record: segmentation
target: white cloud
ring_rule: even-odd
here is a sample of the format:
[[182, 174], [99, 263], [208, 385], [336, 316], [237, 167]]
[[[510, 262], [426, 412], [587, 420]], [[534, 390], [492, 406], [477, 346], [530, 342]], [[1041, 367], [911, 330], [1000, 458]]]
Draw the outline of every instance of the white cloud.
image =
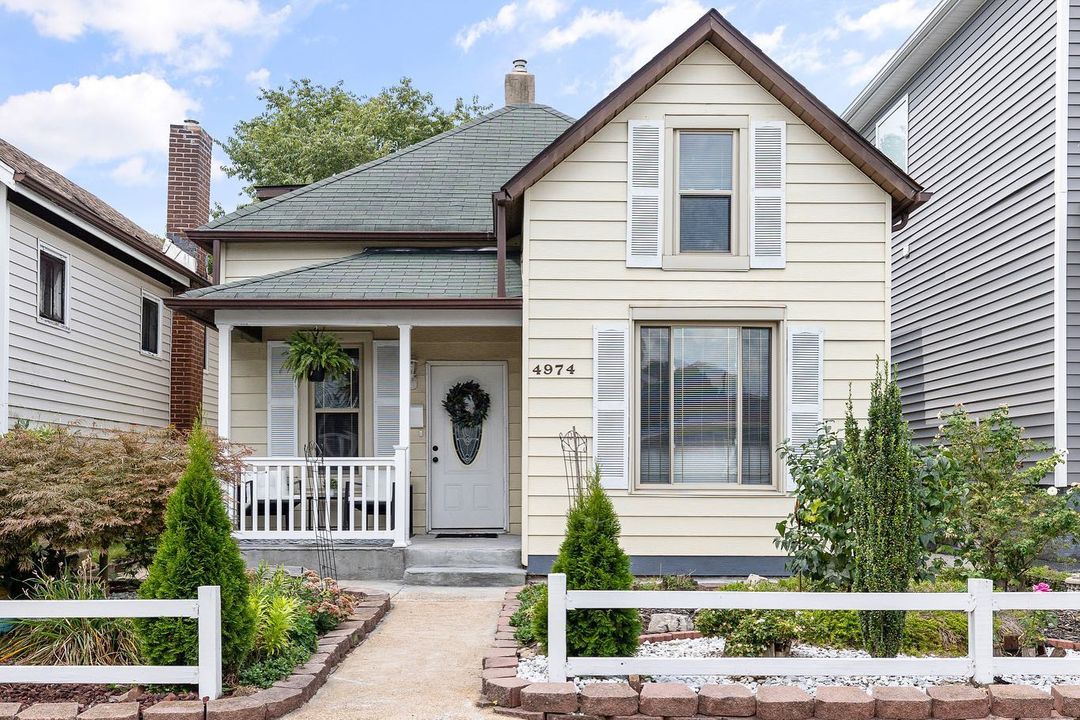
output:
[[501, 34], [511, 31], [523, 20], [549, 22], [559, 15], [566, 7], [564, 0], [526, 0], [522, 2], [512, 2], [501, 6], [495, 15], [483, 19], [459, 31], [455, 39], [456, 44], [467, 52], [478, 40], [487, 35]]
[[268, 87], [270, 75], [270, 72], [267, 68], [263, 67], [249, 72], [245, 75], [245, 81], [250, 84], [260, 89]]
[[851, 66], [862, 62], [864, 58], [863, 53], [857, 50], [850, 49], [845, 51], [840, 60], [841, 64], [845, 66]]
[[124, 162], [146, 154], [166, 156], [168, 147], [168, 125], [190, 116], [199, 104], [184, 92], [170, 86], [165, 80], [146, 73], [124, 76], [84, 76], [75, 84], [63, 83], [46, 90], [10, 96], [0, 104], [0, 123], [5, 139], [62, 173], [80, 164], [120, 162], [124, 169], [117, 167], [112, 171], [126, 178], [138, 178], [140, 166]]
[[893, 55], [894, 51], [890, 50], [874, 56], [870, 58], [853, 70], [853, 71], [848, 77], [848, 84], [852, 86], [860, 86], [865, 84], [870, 81]]
[[0, 0], [0, 7], [29, 16], [38, 32], [44, 36], [70, 41], [90, 32], [98, 32], [110, 36], [117, 46], [120, 54], [135, 57], [156, 56], [187, 72], [201, 72], [220, 65], [231, 53], [230, 36], [242, 35], [264, 39], [276, 35], [293, 10], [289, 4], [273, 12], [261, 6], [260, 0], [186, 0], [180, 3], [169, 0]]
[[849, 32], [861, 32], [872, 38], [878, 38], [886, 32], [907, 32], [918, 26], [928, 14], [935, 3], [931, 0], [888, 0], [857, 17], [852, 17], [846, 14], [839, 15], [838, 22], [841, 28]]
[[122, 162], [113, 169], [109, 174], [113, 181], [122, 186], [143, 186], [152, 184], [155, 178], [154, 173], [147, 168], [146, 157], [138, 155]]
[[706, 12], [706, 7], [696, 0], [665, 0], [646, 17], [638, 19], [629, 18], [620, 10], [600, 11], [585, 7], [565, 26], [552, 28], [540, 38], [540, 48], [549, 51], [556, 51], [593, 37], [603, 37], [610, 40], [618, 50], [611, 60], [611, 71], [613, 78], [620, 80], [643, 65]]
[[757, 33], [751, 35], [751, 40], [761, 49], [767, 54], [771, 54], [776, 51], [782, 42], [785, 29], [785, 25], [778, 25], [771, 33]]

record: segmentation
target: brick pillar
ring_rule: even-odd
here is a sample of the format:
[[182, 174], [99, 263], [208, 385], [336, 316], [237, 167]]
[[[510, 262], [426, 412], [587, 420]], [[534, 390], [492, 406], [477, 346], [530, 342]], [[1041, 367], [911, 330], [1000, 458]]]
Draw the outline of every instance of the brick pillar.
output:
[[[170, 240], [197, 258], [200, 274], [207, 275], [207, 252], [187, 238], [185, 231], [205, 224], [209, 220], [212, 140], [196, 120], [185, 120], [183, 124], [170, 125], [166, 233]], [[172, 332], [170, 417], [172, 424], [182, 431], [189, 431], [203, 402], [203, 364], [206, 330], [202, 324], [180, 313], [174, 313]]]

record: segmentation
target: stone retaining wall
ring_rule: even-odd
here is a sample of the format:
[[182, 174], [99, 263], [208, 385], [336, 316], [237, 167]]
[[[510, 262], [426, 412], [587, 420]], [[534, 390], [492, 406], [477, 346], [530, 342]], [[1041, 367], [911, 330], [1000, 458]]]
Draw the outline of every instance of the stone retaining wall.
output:
[[819, 686], [813, 696], [794, 686], [761, 686], [754, 692], [740, 684], [706, 685], [698, 693], [681, 683], [640, 683], [633, 676], [630, 683], [593, 683], [579, 690], [574, 683], [531, 683], [516, 676], [519, 646], [509, 619], [521, 604], [515, 597], [521, 588], [511, 588], [506, 594], [494, 643], [483, 659], [482, 692], [498, 714], [528, 720], [686, 720], [712, 718], [759, 720], [978, 720], [984, 718], [1019, 719], [1080, 718], [1080, 686], [1055, 685], [1049, 693], [1024, 685], [993, 685], [986, 688], [964, 685], [944, 685], [923, 690], [912, 687], [876, 687], [869, 693], [849, 686]]
[[205, 702], [200, 700], [160, 702], [140, 710], [139, 702], [115, 702], [95, 705], [81, 712], [77, 702], [34, 703], [24, 707], [19, 702], [0, 702], [0, 720], [141, 720], [204, 720], [273, 720], [297, 709], [309, 700], [322, 685], [337, 664], [373, 630], [389, 610], [390, 602], [388, 593], [363, 591], [364, 598], [359, 602], [353, 615], [335, 629], [320, 637], [317, 649], [306, 664], [296, 668], [290, 676], [250, 695], [222, 698]]

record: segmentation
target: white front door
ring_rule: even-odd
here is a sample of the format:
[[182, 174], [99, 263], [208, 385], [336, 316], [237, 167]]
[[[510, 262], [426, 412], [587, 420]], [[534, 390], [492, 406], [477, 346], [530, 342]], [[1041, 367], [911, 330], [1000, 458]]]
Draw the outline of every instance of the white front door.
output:
[[[506, 363], [431, 363], [430, 368], [429, 406], [430, 432], [429, 444], [430, 472], [429, 524], [432, 530], [505, 529], [508, 508], [507, 477], [508, 472]], [[454, 427], [442, 403], [451, 387], [466, 381], [475, 381], [490, 397], [490, 410], [480, 432], [479, 446], [469, 463], [468, 438], [461, 438], [464, 455], [455, 447]]]

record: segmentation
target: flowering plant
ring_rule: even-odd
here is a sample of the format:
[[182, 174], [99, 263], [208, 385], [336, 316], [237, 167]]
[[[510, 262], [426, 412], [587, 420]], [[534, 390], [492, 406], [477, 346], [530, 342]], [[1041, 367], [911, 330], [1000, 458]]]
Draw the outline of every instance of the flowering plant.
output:
[[314, 617], [316, 626], [320, 634], [334, 628], [351, 615], [355, 607], [355, 597], [343, 590], [333, 578], [320, 578], [316, 572], [309, 570], [304, 573], [301, 590], [306, 602], [308, 613]]
[[1031, 587], [1033, 592], [1040, 593], [1051, 592], [1051, 588], [1050, 585], [1044, 582], [1040, 582]]

